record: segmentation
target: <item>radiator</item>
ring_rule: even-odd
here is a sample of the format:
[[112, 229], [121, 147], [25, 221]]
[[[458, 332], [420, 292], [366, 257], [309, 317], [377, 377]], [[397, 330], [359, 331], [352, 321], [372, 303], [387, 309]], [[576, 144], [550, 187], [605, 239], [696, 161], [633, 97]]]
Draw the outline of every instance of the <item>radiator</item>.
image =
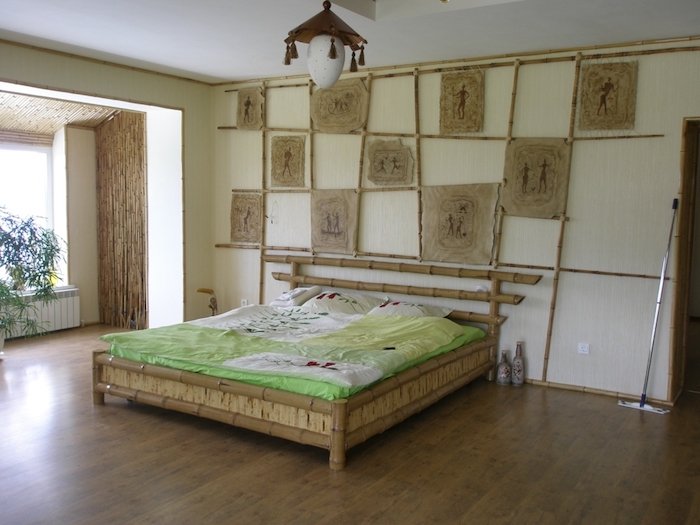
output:
[[[36, 317], [37, 321], [41, 323], [41, 327], [47, 331], [53, 331], [80, 326], [80, 308], [79, 289], [72, 286], [65, 286], [54, 289], [58, 300], [43, 304], [41, 301], [35, 302], [36, 310], [30, 316]], [[28, 300], [32, 301], [32, 294], [27, 292], [26, 296]], [[14, 337], [22, 335], [21, 333], [13, 333], [10, 337]]]

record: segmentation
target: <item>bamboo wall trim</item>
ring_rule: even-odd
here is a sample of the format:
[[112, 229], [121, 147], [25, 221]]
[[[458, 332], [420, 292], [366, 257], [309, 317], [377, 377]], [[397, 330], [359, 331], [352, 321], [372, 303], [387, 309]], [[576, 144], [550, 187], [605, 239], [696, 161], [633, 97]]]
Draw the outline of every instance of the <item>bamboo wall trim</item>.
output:
[[514, 66], [513, 77], [513, 83], [511, 96], [511, 100], [508, 124], [506, 141], [509, 145], [513, 137], [512, 136], [512, 132], [514, 121], [514, 114], [516, 101], [517, 87], [518, 83], [519, 69], [521, 64], [521, 60], [516, 60], [513, 65]]
[[576, 60], [574, 80], [570, 118], [568, 141], [569, 145], [574, 138], [575, 120], [577, 108], [577, 102], [579, 85], [580, 71], [581, 67], [582, 53], [577, 53]]
[[489, 270], [478, 270], [453, 267], [399, 263], [355, 259], [282, 255], [264, 255], [265, 262], [287, 264], [294, 262], [301, 264], [381, 270], [445, 276], [486, 280], [497, 278], [505, 282], [533, 285], [539, 282], [541, 275], [523, 274]]
[[[471, 64], [493, 60], [502, 60], [502, 62], [479, 64], [479, 68], [504, 67], [513, 65], [513, 59], [520, 59], [525, 64], [549, 63], [575, 60], [575, 56], [553, 57], [525, 60], [522, 58], [529, 56], [552, 55], [566, 53], [574, 53], [616, 48], [687, 42], [692, 42], [700, 39], [700, 36], [685, 37], [628, 42], [621, 43], [545, 50], [515, 53], [509, 53], [476, 57], [390, 66], [384, 66], [364, 69], [368, 71], [385, 71], [389, 69], [400, 70], [411, 68], [421, 68], [420, 74], [424, 74], [459, 71], [471, 68]], [[700, 46], [680, 46], [666, 49], [603, 53], [584, 55], [584, 59], [601, 59], [664, 53], [694, 51], [700, 50]], [[244, 81], [226, 82], [212, 85], [225, 85], [248, 84], [258, 82], [264, 79], [249, 79]], [[271, 81], [281, 81], [299, 78], [305, 78], [309, 75], [296, 75], [270, 78], [265, 79]], [[403, 71], [394, 75], [408, 74]], [[455, 64], [451, 68], [448, 64]]]
[[403, 255], [387, 254], [383, 254], [371, 252], [364, 252], [358, 251], [356, 256], [379, 257], [393, 259], [410, 260], [417, 261], [421, 259], [417, 256]]
[[551, 346], [551, 340], [554, 322], [554, 316], [558, 294], [558, 289], [562, 248], [563, 242], [564, 232], [566, 221], [566, 216], [562, 213], [560, 225], [560, 232], [557, 246], [555, 267], [553, 280], [547, 331], [543, 364], [542, 381], [546, 381], [547, 375], [548, 364]]
[[632, 139], [657, 138], [661, 138], [666, 135], [660, 134], [651, 134], [643, 135], [639, 135], [621, 135], [607, 136], [585, 137], [575, 137], [571, 140], [574, 141], [602, 140]]
[[335, 287], [358, 290], [421, 296], [428, 297], [441, 297], [461, 300], [484, 301], [492, 301], [497, 303], [517, 305], [523, 300], [524, 296], [508, 294], [481, 292], [440, 288], [434, 288], [363, 282], [348, 280], [286, 274], [279, 272], [273, 272], [272, 275], [275, 280], [290, 282], [296, 284], [308, 284]]

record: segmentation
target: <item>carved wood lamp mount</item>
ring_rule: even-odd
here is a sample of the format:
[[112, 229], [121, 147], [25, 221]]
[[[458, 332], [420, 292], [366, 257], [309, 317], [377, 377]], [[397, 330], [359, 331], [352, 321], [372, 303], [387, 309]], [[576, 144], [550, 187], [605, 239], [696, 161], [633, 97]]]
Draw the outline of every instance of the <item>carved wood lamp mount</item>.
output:
[[[289, 36], [284, 40], [287, 45], [284, 62], [288, 66], [292, 59], [298, 58], [296, 42], [308, 43], [307, 61], [310, 75], [316, 84], [323, 88], [331, 88], [341, 75], [344, 64], [345, 54], [344, 46], [348, 46], [352, 51], [350, 71], [356, 73], [358, 64], [364, 67], [364, 45], [368, 42], [330, 10], [331, 2], [327, 0], [323, 2], [324, 10], [289, 32]], [[359, 58], [356, 62], [355, 53], [360, 50]], [[338, 47], [337, 43], [343, 44]]]

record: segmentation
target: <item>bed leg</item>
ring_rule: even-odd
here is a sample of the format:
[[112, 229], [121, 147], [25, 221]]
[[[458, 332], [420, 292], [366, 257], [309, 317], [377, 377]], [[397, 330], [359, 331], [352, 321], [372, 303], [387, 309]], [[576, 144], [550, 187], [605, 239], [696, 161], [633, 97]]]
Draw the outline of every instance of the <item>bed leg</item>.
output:
[[341, 470], [345, 467], [346, 457], [346, 433], [347, 411], [347, 401], [343, 399], [333, 401], [332, 405], [331, 414], [330, 453], [329, 465], [332, 470]]
[[92, 392], [93, 404], [98, 405], [104, 404], [105, 398], [104, 393], [96, 391], [95, 387], [100, 380], [101, 372], [101, 365], [96, 362], [96, 356], [103, 352], [97, 351], [93, 352], [92, 375]]

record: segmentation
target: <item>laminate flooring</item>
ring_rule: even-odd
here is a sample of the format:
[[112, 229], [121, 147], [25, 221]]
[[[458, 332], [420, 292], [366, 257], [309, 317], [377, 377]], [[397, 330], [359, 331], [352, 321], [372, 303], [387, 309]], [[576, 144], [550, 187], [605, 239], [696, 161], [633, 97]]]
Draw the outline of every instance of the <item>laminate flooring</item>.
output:
[[91, 350], [107, 347], [96, 338], [114, 328], [94, 326], [51, 334], [37, 339], [8, 341], [0, 368], [0, 521], [3, 525], [280, 524], [325, 525], [390, 524], [538, 524], [697, 525], [700, 519], [700, 394], [684, 393], [667, 416], [620, 408], [613, 397], [527, 385], [516, 389], [478, 380], [390, 430], [349, 451], [346, 469], [335, 473], [328, 468], [328, 452], [241, 429], [108, 396], [104, 406], [91, 405]]

